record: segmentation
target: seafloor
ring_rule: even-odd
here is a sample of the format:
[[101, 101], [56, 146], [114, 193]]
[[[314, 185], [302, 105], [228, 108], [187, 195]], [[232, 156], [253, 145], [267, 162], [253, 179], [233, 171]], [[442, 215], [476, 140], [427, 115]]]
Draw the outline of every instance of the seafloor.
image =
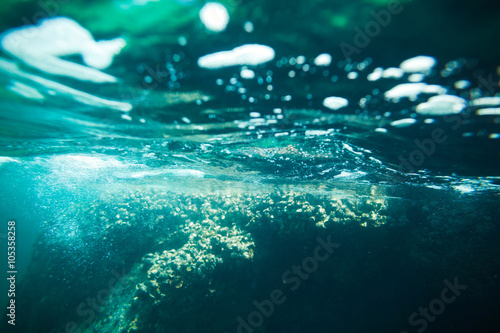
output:
[[176, 190], [141, 186], [102, 192], [95, 201], [75, 203], [53, 221], [48, 221], [38, 238], [28, 272], [19, 283], [18, 328], [24, 332], [356, 332], [481, 332], [480, 328], [500, 327], [494, 315], [499, 310], [498, 269], [500, 262], [500, 227], [493, 217], [499, 215], [498, 194], [484, 193], [468, 196], [455, 191], [416, 188], [360, 186], [354, 192], [301, 186], [247, 190], [237, 189], [192, 191], [181, 187]]

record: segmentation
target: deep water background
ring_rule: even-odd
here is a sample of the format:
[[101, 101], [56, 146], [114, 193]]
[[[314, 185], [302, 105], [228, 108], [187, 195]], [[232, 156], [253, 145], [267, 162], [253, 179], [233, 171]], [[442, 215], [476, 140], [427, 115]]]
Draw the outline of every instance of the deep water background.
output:
[[[498, 116], [478, 116], [469, 101], [477, 97], [498, 96], [500, 46], [498, 42], [500, 4], [492, 1], [402, 0], [403, 12], [390, 18], [392, 22], [347, 62], [338, 44], [354, 42], [354, 27], [364, 28], [373, 18], [369, 12], [385, 10], [388, 1], [264, 1], [222, 1], [232, 17], [226, 30], [218, 34], [205, 30], [197, 16], [205, 1], [153, 1], [145, 5], [131, 5], [132, 1], [4, 1], [0, 5], [0, 32], [37, 22], [33, 18], [64, 16], [76, 20], [98, 40], [125, 36], [128, 45], [105, 72], [120, 78], [117, 84], [94, 84], [50, 75], [22, 64], [3, 52], [0, 56], [18, 65], [21, 70], [106, 99], [130, 103], [134, 109], [129, 113], [82, 104], [67, 95], [52, 95], [47, 88], [33, 85], [45, 95], [43, 101], [24, 98], [8, 88], [16, 81], [34, 84], [7, 71], [0, 71], [0, 157], [0, 215], [5, 223], [10, 219], [17, 221], [18, 327], [9, 327], [3, 318], [0, 326], [4, 332], [61, 332], [68, 321], [77, 320], [84, 332], [236, 332], [238, 316], [246, 316], [254, 310], [253, 300], [265, 300], [273, 288], [282, 287], [282, 273], [311, 253], [316, 237], [331, 234], [342, 247], [295, 292], [254, 332], [417, 332], [408, 322], [409, 315], [439, 296], [446, 280], [457, 279], [469, 287], [424, 331], [429, 332], [498, 332], [500, 255], [499, 204], [500, 153]], [[331, 224], [325, 229], [312, 227], [303, 233], [283, 236], [276, 227], [247, 229], [255, 242], [255, 256], [251, 262], [229, 262], [213, 272], [217, 291], [208, 293], [204, 284], [172, 290], [173, 298], [156, 305], [148, 295], [139, 294], [137, 286], [149, 282], [143, 258], [148, 254], [182, 246], [178, 239], [158, 245], [177, 226], [147, 224], [148, 219], [174, 211], [176, 207], [136, 209], [143, 223], [107, 237], [116, 221], [122, 193], [148, 193], [154, 189], [167, 199], [179, 193], [212, 202], [226, 194], [254, 197], [258, 193], [305, 193], [321, 206], [324, 193], [355, 198], [371, 197], [392, 200], [386, 223], [377, 227], [360, 225], [357, 216], [348, 223]], [[404, 60], [421, 54], [435, 57], [438, 65], [424, 82], [441, 85], [469, 102], [457, 130], [438, 115], [431, 123], [414, 108], [428, 97], [392, 104], [383, 99], [383, 93], [406, 79], [370, 82], [365, 78], [374, 68], [397, 66]], [[240, 79], [240, 66], [214, 70], [200, 69], [196, 63], [200, 56], [249, 43], [269, 44], [276, 52], [274, 61], [252, 68], [257, 79]], [[87, 326], [75, 310], [82, 301], [105, 288], [113, 269], [127, 269], [131, 283], [125, 293], [115, 297], [97, 319]], [[429, 138], [435, 128], [442, 128], [449, 138], [413, 172], [398, 169], [400, 156], [407, 157], [416, 149], [415, 141]], [[307, 64], [324, 51], [331, 54], [334, 62], [326, 68], [305, 71], [289, 62], [303, 55]], [[347, 108], [332, 112], [321, 104], [326, 96], [343, 96], [351, 102]], [[91, 225], [96, 201], [111, 218], [108, 225]], [[251, 199], [240, 207], [256, 216], [276, 205], [254, 205]], [[462, 58], [466, 64], [450, 76], [441, 75], [448, 62]], [[392, 121], [410, 117], [418, 120], [414, 126], [400, 128], [390, 125]], [[347, 73], [361, 63], [369, 64], [356, 80], [347, 79]], [[461, 91], [453, 86], [457, 80], [470, 80], [471, 87]], [[262, 125], [251, 122], [255, 111], [266, 120]], [[7, 284], [3, 281], [0, 301], [5, 304]], [[255, 29], [250, 33], [243, 29], [245, 21], [251, 21]], [[6, 241], [0, 229], [1, 252], [6, 253]], [[371, 99], [364, 108], [357, 102], [368, 95]], [[485, 86], [483, 78], [491, 78], [492, 86]], [[81, 64], [80, 56], [66, 57]], [[146, 208], [155, 204], [143, 198]], [[178, 43], [183, 36], [188, 44]]]

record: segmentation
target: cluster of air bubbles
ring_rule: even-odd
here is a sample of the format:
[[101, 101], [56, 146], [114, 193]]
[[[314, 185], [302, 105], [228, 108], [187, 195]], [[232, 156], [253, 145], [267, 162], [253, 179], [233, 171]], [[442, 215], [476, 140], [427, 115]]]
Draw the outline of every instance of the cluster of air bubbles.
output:
[[283, 57], [276, 62], [276, 67], [281, 68], [288, 68], [288, 78], [294, 78], [298, 73], [301, 77], [305, 77], [308, 72], [313, 74], [317, 72], [316, 68], [311, 66], [307, 61], [306, 57], [302, 55], [298, 55], [300, 56], [287, 58], [288, 57]]
[[[368, 69], [373, 61], [370, 57], [358, 62], [340, 60], [332, 65], [333, 59], [329, 53], [322, 53], [314, 57], [308, 58], [304, 55], [281, 57], [274, 62], [275, 68], [269, 69], [263, 74], [261, 67], [243, 66], [238, 67], [239, 72], [235, 73], [229, 78], [220, 77], [214, 80], [216, 85], [224, 88], [226, 92], [239, 94], [242, 100], [252, 103], [256, 103], [260, 100], [274, 100], [282, 104], [297, 99], [301, 100], [304, 96], [308, 107], [314, 107], [316, 97], [324, 98], [323, 107], [336, 111], [349, 105], [349, 101], [345, 98], [334, 96], [329, 97], [319, 93], [316, 87], [318, 83], [317, 76], [328, 79], [330, 83], [336, 83], [342, 80], [356, 80], [360, 78], [360, 74]], [[286, 90], [286, 85], [282, 85], [283, 80], [300, 80], [296, 83], [300, 85], [304, 93], [300, 98]], [[358, 104], [365, 107], [371, 99], [370, 94]], [[385, 76], [396, 75], [396, 68], [387, 72]], [[304, 80], [310, 80], [310, 76], [315, 77], [314, 81], [304, 82]], [[264, 88], [259, 91], [258, 87]]]
[[179, 89], [181, 85], [179, 81], [185, 78], [185, 73], [175, 67], [185, 59], [185, 54], [181, 51], [165, 57], [167, 58], [164, 64], [160, 64], [160, 63], [153, 65], [142, 63], [137, 67], [137, 72], [142, 75], [144, 75], [143, 80], [143, 85], [145, 89], [167, 88], [171, 90]]
[[[242, 100], [246, 100], [251, 103], [256, 103], [259, 99], [270, 100], [271, 98], [271, 93], [274, 88], [272, 83], [273, 81], [273, 71], [268, 69], [265, 73], [261, 73], [253, 69], [248, 68], [247, 66], [242, 66], [239, 73], [232, 74], [234, 75], [226, 80], [222, 78], [217, 78], [215, 82], [217, 86], [224, 86], [225, 91], [230, 93], [234, 92], [240, 95]], [[258, 94], [258, 96], [248, 96], [248, 90], [245, 86], [245, 83], [263, 87], [265, 93]]]
[[[474, 87], [470, 78], [466, 75], [473, 66], [469, 60], [461, 58], [447, 62], [439, 69], [437, 59], [430, 56], [422, 55], [404, 60], [398, 65], [386, 68], [373, 66], [373, 60], [369, 58], [356, 62], [349, 60], [342, 60], [335, 62], [330, 54], [324, 53], [309, 58], [304, 55], [286, 56], [276, 59], [264, 68], [264, 62], [269, 62], [274, 57], [268, 57], [258, 64], [252, 64], [250, 55], [235, 49], [210, 56], [206, 62], [201, 62], [200, 67], [216, 69], [223, 66], [218, 63], [223, 60], [237, 68], [229, 78], [220, 77], [215, 80], [216, 85], [224, 88], [226, 92], [238, 94], [241, 99], [251, 104], [266, 100], [275, 100], [274, 106], [286, 107], [287, 103], [293, 101], [300, 104], [304, 99], [308, 108], [319, 104], [315, 100], [323, 101], [321, 109], [339, 113], [352, 112], [372, 116], [381, 123], [375, 132], [386, 133], [392, 128], [405, 128], [417, 124], [430, 125], [442, 120], [438, 117], [473, 113], [483, 116], [500, 116], [500, 101], [494, 99], [486, 100], [483, 96], [493, 94], [485, 87]], [[240, 127], [250, 129], [271, 124], [270, 121], [279, 121], [279, 117], [269, 118], [250, 108], [249, 115], [250, 121], [239, 123]], [[336, 87], [338, 82], [346, 83], [350, 81], [364, 81], [351, 96], [336, 96]], [[433, 84], [438, 78], [448, 78], [453, 76], [459, 77], [451, 82]], [[372, 82], [386, 79], [387, 83], [371, 89]], [[287, 91], [290, 85], [299, 86], [299, 90]], [[497, 138], [497, 133], [490, 133], [490, 138]], [[354, 93], [360, 95], [353, 99]], [[323, 88], [332, 86], [330, 90]]]
[[200, 99], [198, 99], [194, 102], [199, 106], [200, 106], [204, 103], [209, 101], [209, 97], [208, 96], [204, 96]]
[[[274, 108], [271, 114], [266, 114], [264, 115], [259, 112], [253, 111], [250, 112], [248, 121], [236, 121], [236, 123], [240, 129], [254, 130], [261, 127], [273, 126], [274, 125], [284, 118], [283, 112], [281, 108]], [[260, 133], [259, 138], [263, 136]], [[280, 136], [277, 133], [276, 136]]]

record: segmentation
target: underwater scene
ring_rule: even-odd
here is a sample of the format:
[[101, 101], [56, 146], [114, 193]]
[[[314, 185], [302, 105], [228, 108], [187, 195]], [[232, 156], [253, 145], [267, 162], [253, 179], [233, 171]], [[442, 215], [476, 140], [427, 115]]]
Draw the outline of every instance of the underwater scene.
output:
[[313, 332], [346, 333], [500, 332], [500, 3], [489, 0], [309, 0], [3, 0], [0, 6], [0, 242], [2, 277], [0, 298], [3, 308], [0, 332], [55, 333], [117, 332], [122, 333], [296, 333]]

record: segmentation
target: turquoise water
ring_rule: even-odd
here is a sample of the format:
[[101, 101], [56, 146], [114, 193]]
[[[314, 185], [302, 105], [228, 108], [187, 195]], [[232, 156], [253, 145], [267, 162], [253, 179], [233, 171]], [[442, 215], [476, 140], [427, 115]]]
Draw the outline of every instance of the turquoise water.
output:
[[500, 232], [498, 227], [500, 110], [496, 6], [488, 2], [374, 1], [339, 2], [222, 1], [216, 5], [199, 1], [72, 1], [8, 1], [0, 6], [2, 41], [0, 60], [0, 210], [3, 221], [0, 236], [1, 251], [7, 254], [7, 222], [16, 221], [16, 293], [9, 297], [10, 281], [2, 283], [2, 303], [15, 302], [15, 317], [3, 316], [2, 331], [17, 332], [445, 332], [498, 331]]

